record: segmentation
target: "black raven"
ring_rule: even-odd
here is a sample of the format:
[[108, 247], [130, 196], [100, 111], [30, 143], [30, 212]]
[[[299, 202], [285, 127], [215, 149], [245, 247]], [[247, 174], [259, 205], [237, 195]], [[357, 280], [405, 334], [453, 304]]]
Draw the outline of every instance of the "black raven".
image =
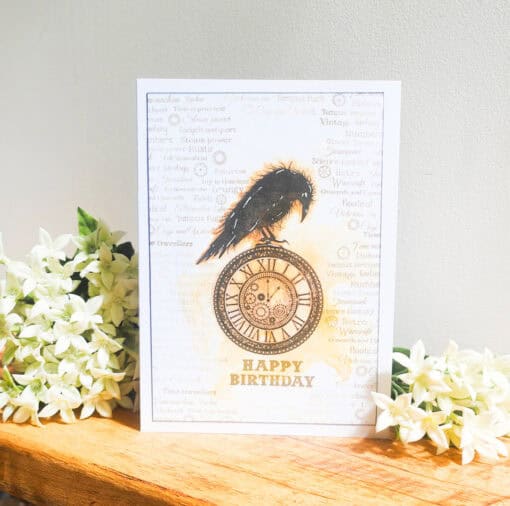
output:
[[296, 202], [301, 203], [301, 222], [305, 218], [313, 198], [314, 191], [311, 181], [302, 173], [289, 166], [281, 165], [269, 169], [248, 188], [239, 200], [225, 215], [216, 231], [217, 236], [197, 261], [196, 264], [215, 256], [221, 257], [228, 249], [233, 247], [249, 235], [259, 233], [265, 242], [287, 242], [277, 240], [271, 228], [283, 219], [292, 209]]

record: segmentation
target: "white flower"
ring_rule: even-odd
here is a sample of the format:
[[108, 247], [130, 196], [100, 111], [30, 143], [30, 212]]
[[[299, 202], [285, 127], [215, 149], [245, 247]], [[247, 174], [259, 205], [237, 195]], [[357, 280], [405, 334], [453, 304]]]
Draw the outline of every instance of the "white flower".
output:
[[103, 285], [109, 290], [112, 286], [116, 275], [120, 274], [126, 271], [130, 265], [129, 259], [123, 255], [117, 253], [113, 254], [111, 250], [104, 242], [99, 249], [98, 259], [89, 263], [79, 274], [84, 277], [91, 273], [95, 273], [99, 274], [100, 279]]
[[418, 408], [412, 404], [412, 395], [409, 393], [400, 395], [394, 400], [382, 393], [372, 392], [372, 396], [376, 405], [383, 410], [378, 417], [376, 427], [376, 433], [391, 426], [414, 423], [420, 416], [420, 412]]
[[2, 411], [2, 421], [5, 423], [10, 417], [15, 410], [16, 409], [14, 405], [9, 401], [3, 408]]
[[87, 342], [83, 336], [84, 332], [95, 327], [98, 324], [102, 322], [102, 317], [96, 312], [101, 308], [102, 297], [95, 297], [90, 299], [86, 302], [80, 297], [73, 294], [69, 294], [67, 302], [62, 309], [59, 319], [54, 323], [53, 332], [56, 340], [55, 353], [60, 356], [63, 353], [72, 345], [77, 349], [84, 351], [87, 349]]
[[103, 369], [107, 366], [110, 359], [113, 354], [121, 350], [122, 350], [122, 345], [117, 341], [113, 339], [103, 332], [97, 329], [93, 332], [91, 341], [88, 346], [91, 352], [97, 352], [96, 357], [99, 367]]
[[69, 262], [63, 263], [54, 258], [48, 260], [47, 265], [48, 273], [46, 277], [46, 281], [49, 285], [50, 280], [55, 289], [59, 289], [67, 293], [72, 291], [79, 283], [79, 280], [73, 280], [72, 277], [75, 271], [75, 266], [73, 262]]
[[60, 236], [53, 240], [47, 231], [40, 227], [39, 236], [40, 244], [31, 249], [34, 256], [39, 259], [48, 259], [53, 258], [59, 260], [65, 260], [66, 256], [64, 249], [70, 241], [72, 237], [70, 234], [65, 234]]
[[103, 417], [111, 417], [112, 413], [111, 401], [114, 397], [111, 391], [106, 389], [102, 378], [94, 382], [90, 390], [85, 392], [83, 395], [83, 406], [80, 417], [81, 419], [88, 418], [96, 411]]
[[383, 394], [372, 392], [373, 399], [377, 406], [383, 410], [378, 417], [376, 425], [376, 433], [391, 426], [398, 426], [397, 432], [399, 439], [405, 443], [411, 443], [423, 438], [425, 431], [421, 423], [424, 411], [412, 404], [412, 394], [410, 393], [400, 395], [394, 400]]
[[499, 422], [498, 417], [493, 413], [487, 411], [477, 415], [470, 409], [466, 408], [463, 412], [462, 417], [462, 426], [460, 429], [460, 447], [462, 450], [462, 464], [466, 464], [472, 461], [477, 451], [481, 456], [495, 461], [499, 455], [508, 456], [508, 451], [504, 443], [497, 438], [505, 434], [507, 427]]
[[376, 427], [376, 431], [382, 430], [390, 426], [398, 426], [398, 437], [405, 443], [409, 443], [417, 441], [423, 438], [426, 434], [435, 442], [439, 452], [443, 451], [448, 448], [449, 443], [444, 431], [450, 427], [450, 425], [440, 426], [446, 421], [446, 414], [440, 411], [434, 412], [430, 411], [426, 411], [412, 404], [412, 394], [409, 393], [400, 395], [394, 400], [383, 394], [371, 392], [377, 406], [383, 409], [378, 418]]
[[35, 425], [41, 426], [41, 424], [38, 417], [39, 401], [37, 397], [30, 387], [26, 387], [19, 396], [12, 398], [10, 402], [16, 409], [14, 413], [13, 420], [16, 423], [23, 423], [29, 419]]
[[88, 357], [87, 355], [78, 351], [77, 353], [67, 352], [58, 364], [58, 376], [60, 381], [66, 384], [75, 385], [78, 383], [78, 379], [84, 385], [90, 384], [91, 379], [85, 367]]
[[39, 324], [35, 324], [24, 326], [19, 335], [19, 339], [35, 338], [42, 342], [41, 344], [49, 343], [53, 343], [55, 339], [52, 328], [52, 323], [45, 319], [41, 318]]
[[0, 410], [7, 404], [10, 399], [10, 397], [6, 392], [0, 391]]
[[402, 365], [408, 369], [408, 373], [400, 374], [399, 377], [403, 382], [409, 385], [414, 399], [418, 406], [424, 401], [432, 401], [437, 393], [443, 393], [451, 391], [449, 387], [445, 382], [443, 373], [444, 366], [441, 362], [430, 357], [425, 358], [425, 349], [422, 341], [418, 341], [410, 350], [410, 357], [398, 352], [393, 353], [393, 358]]
[[8, 296], [0, 298], [0, 338], [8, 337], [13, 335], [12, 333], [14, 329], [17, 325], [21, 324], [23, 320], [18, 314], [11, 312], [14, 308], [16, 304], [15, 297]]
[[449, 448], [449, 441], [445, 431], [451, 428], [451, 423], [445, 423], [447, 419], [447, 413], [440, 411], [427, 411], [421, 410], [423, 413], [422, 417], [419, 419], [419, 423], [423, 431], [436, 445], [437, 449], [437, 453], [441, 453]]
[[111, 393], [112, 397], [116, 399], [121, 399], [121, 394], [119, 384], [119, 382], [123, 380], [125, 376], [125, 372], [114, 372], [107, 369], [93, 368], [92, 367], [91, 372], [94, 378], [100, 379], [106, 390]]
[[19, 279], [11, 272], [7, 270], [5, 279], [0, 282], [0, 297], [8, 296], [13, 297], [17, 300], [23, 298], [24, 296], [21, 284]]
[[497, 357], [489, 350], [479, 353], [472, 350], [460, 350], [455, 342], [451, 341], [441, 357], [425, 356], [424, 345], [420, 341], [410, 350], [410, 358], [401, 353], [394, 353], [394, 359], [407, 368], [409, 372], [396, 376], [408, 385], [411, 393], [398, 396], [394, 401], [380, 394], [374, 394], [375, 403], [384, 410], [377, 421], [377, 426], [383, 428], [393, 425], [397, 425], [397, 435], [404, 442], [414, 441], [426, 435], [435, 443], [438, 453], [446, 450], [450, 444], [462, 450], [462, 464], [472, 461], [476, 453], [492, 460], [508, 453], [506, 446], [499, 438], [510, 434], [510, 355]]
[[72, 304], [73, 312], [70, 318], [70, 322], [75, 323], [79, 323], [85, 330], [93, 328], [98, 324], [102, 323], [103, 319], [98, 313], [103, 303], [103, 297], [99, 296], [93, 297], [85, 302], [82, 298], [71, 293], [69, 296]]
[[56, 339], [55, 348], [55, 355], [62, 355], [72, 344], [76, 349], [85, 351], [87, 348], [87, 342], [81, 334], [84, 331], [80, 323], [71, 323], [63, 321], [57, 321], [54, 326], [53, 331]]
[[48, 389], [43, 398], [46, 405], [39, 413], [39, 417], [43, 418], [50, 417], [59, 412], [62, 419], [65, 423], [73, 423], [76, 419], [73, 410], [80, 406], [82, 402], [80, 393], [74, 386], [54, 385]]
[[37, 388], [38, 392], [44, 390], [44, 387], [41, 386], [47, 382], [47, 374], [41, 362], [34, 362], [26, 368], [23, 374], [19, 374], [13, 373], [12, 376], [17, 385], [28, 386], [32, 385]]
[[[63, 235], [53, 240], [45, 230], [40, 229], [40, 243], [32, 249], [27, 262], [12, 261], [4, 255], [0, 237], [0, 369], [3, 377], [0, 381], [0, 409], [4, 422], [10, 418], [19, 423], [29, 420], [39, 425], [39, 417], [49, 417], [59, 412], [63, 420], [68, 423], [75, 420], [74, 410], [83, 404], [81, 416], [86, 417], [95, 411], [107, 417], [117, 405], [132, 407], [131, 394], [138, 384], [133, 377], [136, 371], [134, 359], [137, 355], [137, 277], [135, 256], [130, 260], [122, 254], [112, 252], [122, 233], [110, 232], [106, 226], [80, 210], [79, 221], [80, 233], [90, 233], [74, 240], [80, 248], [71, 259], [67, 258], [65, 250], [71, 236]], [[119, 327], [122, 322], [123, 338], [118, 335]], [[80, 279], [79, 272], [86, 274], [87, 279]], [[12, 363], [13, 374], [7, 367]]]
[[125, 309], [136, 309], [138, 306], [138, 294], [133, 290], [131, 288], [127, 282], [117, 282], [112, 288], [112, 290], [104, 293], [104, 302], [103, 306], [105, 318], [105, 321], [112, 321], [117, 328], [124, 319], [125, 313]]

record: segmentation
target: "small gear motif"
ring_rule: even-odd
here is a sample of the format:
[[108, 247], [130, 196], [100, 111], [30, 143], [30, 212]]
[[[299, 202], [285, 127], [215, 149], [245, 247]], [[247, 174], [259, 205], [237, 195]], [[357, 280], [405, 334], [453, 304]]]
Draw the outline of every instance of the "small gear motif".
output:
[[287, 316], [288, 312], [288, 307], [283, 304], [278, 304], [273, 307], [272, 312], [275, 318], [279, 319], [278, 320], [282, 319]]
[[199, 176], [200, 177], [205, 176], [207, 173], [207, 168], [206, 164], [202, 163], [198, 163], [200, 164], [195, 165], [194, 170], [195, 175]]
[[175, 126], [179, 124], [181, 120], [179, 115], [174, 113], [173, 113], [169, 115], [168, 120], [169, 124]]
[[261, 322], [263, 322], [267, 320], [269, 316], [269, 310], [266, 304], [261, 303], [257, 303], [253, 308], [252, 314], [255, 319]]
[[346, 102], [346, 98], [344, 93], [338, 93], [334, 95], [332, 99], [333, 104], [338, 107], [344, 106]]
[[356, 230], [360, 227], [360, 223], [358, 219], [354, 218], [351, 218], [348, 223], [348, 228], [351, 230]]
[[252, 293], [247, 293], [245, 297], [245, 302], [248, 304], [253, 304], [255, 301], [256, 303], [256, 298], [254, 294]]
[[320, 177], [325, 178], [329, 177], [331, 175], [331, 171], [330, 167], [326, 165], [322, 165], [319, 169], [319, 173]]
[[339, 259], [344, 260], [345, 260], [350, 257], [350, 251], [348, 247], [346, 246], [341, 246], [337, 251], [337, 255]]
[[220, 150], [213, 152], [213, 159], [216, 164], [221, 165], [225, 163], [227, 157], [225, 152], [221, 150]]

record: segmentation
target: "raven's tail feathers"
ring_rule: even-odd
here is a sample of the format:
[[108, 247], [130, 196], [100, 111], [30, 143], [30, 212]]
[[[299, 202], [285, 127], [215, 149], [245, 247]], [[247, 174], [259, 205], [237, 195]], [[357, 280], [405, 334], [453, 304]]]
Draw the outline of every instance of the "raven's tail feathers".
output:
[[195, 263], [198, 264], [209, 259], [210, 258], [216, 256], [221, 257], [226, 251], [229, 247], [233, 246], [240, 241], [235, 239], [237, 239], [236, 235], [233, 235], [223, 232], [217, 237], [216, 237], [207, 249], [199, 258]]

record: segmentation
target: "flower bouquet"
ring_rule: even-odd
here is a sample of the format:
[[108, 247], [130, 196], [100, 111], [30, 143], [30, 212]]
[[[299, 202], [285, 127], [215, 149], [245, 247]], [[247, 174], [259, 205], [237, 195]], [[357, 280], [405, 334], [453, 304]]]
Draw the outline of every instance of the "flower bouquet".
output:
[[[10, 419], [19, 424], [29, 420], [34, 424], [41, 425], [40, 419], [50, 417], [58, 413], [65, 423], [75, 422], [77, 409], [81, 418], [87, 418], [95, 412], [108, 418], [117, 405], [137, 409], [138, 375], [138, 273], [137, 257], [130, 242], [118, 243], [124, 233], [110, 231], [106, 224], [78, 208], [78, 237], [68, 234], [52, 239], [45, 230], [40, 229], [40, 242], [31, 251], [26, 262], [11, 260], [5, 255], [0, 240], [0, 408], [4, 422]], [[70, 256], [65, 252], [72, 248]]]
[[462, 464], [472, 462], [476, 452], [482, 456], [493, 460], [509, 454], [507, 448], [501, 437], [510, 435], [510, 355], [497, 357], [487, 348], [482, 354], [472, 350], [460, 350], [452, 340], [442, 356], [426, 356], [423, 342], [419, 341], [409, 350], [397, 348], [393, 355], [392, 398], [380, 393], [372, 393], [376, 405], [381, 409], [376, 426], [377, 431], [396, 426], [396, 438], [405, 443], [414, 442], [428, 436], [437, 448], [437, 453], [442, 453], [452, 446], [462, 450]]

